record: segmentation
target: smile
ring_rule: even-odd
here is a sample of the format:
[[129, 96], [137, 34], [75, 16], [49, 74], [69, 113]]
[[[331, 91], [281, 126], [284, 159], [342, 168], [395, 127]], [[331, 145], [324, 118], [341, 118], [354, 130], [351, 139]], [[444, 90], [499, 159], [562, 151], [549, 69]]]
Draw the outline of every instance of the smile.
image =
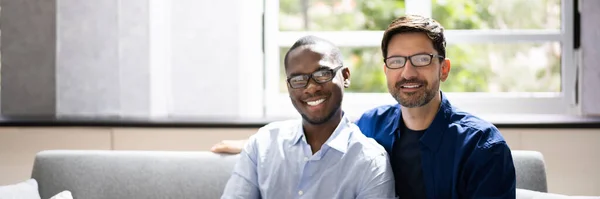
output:
[[407, 84], [405, 85], [401, 85], [401, 88], [419, 88], [423, 86], [420, 84]]
[[327, 99], [324, 98], [322, 98], [317, 100], [311, 101], [304, 101], [310, 106], [316, 106], [322, 103]]

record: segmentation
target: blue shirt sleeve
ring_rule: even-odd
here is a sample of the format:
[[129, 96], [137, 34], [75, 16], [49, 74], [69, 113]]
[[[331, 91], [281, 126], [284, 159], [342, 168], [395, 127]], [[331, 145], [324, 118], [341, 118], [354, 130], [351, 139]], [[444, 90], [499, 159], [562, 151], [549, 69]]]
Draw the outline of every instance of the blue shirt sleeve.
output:
[[[466, 184], [465, 198], [479, 198], [484, 199], [488, 198], [501, 199], [512, 199], [516, 198], [516, 175], [511, 151], [508, 146], [504, 141], [499, 142], [489, 143], [486, 145], [477, 147], [473, 152], [466, 164], [464, 168]], [[493, 134], [499, 135], [498, 129], [490, 128], [485, 131], [492, 131]]]
[[221, 199], [257, 199], [261, 198], [258, 183], [257, 168], [256, 141], [254, 136], [251, 136], [246, 145], [243, 149], [239, 156], [239, 159], [234, 167], [232, 174], [225, 187], [223, 195], [222, 194]]
[[361, 180], [363, 187], [358, 194], [357, 199], [395, 199], [395, 183], [392, 168], [390, 163], [389, 158], [386, 152], [381, 152], [381, 155], [374, 158], [366, 169], [364, 170], [363, 177]]

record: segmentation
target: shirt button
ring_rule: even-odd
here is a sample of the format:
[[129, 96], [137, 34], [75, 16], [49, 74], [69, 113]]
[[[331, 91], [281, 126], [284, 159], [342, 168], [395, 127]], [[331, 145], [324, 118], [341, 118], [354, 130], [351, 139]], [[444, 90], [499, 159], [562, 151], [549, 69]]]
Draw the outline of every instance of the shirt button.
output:
[[308, 157], [304, 157], [304, 161], [308, 161], [310, 159]]
[[304, 192], [300, 190], [298, 193], [298, 195], [302, 195], [303, 193]]

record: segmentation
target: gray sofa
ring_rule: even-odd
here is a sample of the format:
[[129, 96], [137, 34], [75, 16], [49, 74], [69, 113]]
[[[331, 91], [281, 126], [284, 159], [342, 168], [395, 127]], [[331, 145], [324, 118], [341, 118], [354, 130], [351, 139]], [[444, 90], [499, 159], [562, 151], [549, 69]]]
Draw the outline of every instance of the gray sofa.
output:
[[[142, 151], [81, 151], [51, 150], [40, 152], [36, 155], [32, 175], [39, 185], [39, 192], [42, 199], [47, 199], [60, 192], [66, 190], [71, 191], [74, 199], [164, 199], [171, 198], [175, 199], [198, 198], [206, 199], [219, 198], [237, 158], [237, 155], [230, 155], [216, 154], [209, 152], [192, 152]], [[531, 193], [546, 192], [547, 186], [544, 162], [541, 153], [530, 151], [513, 151], [517, 174], [517, 188], [531, 190]], [[534, 195], [528, 193], [527, 198], [534, 198]]]

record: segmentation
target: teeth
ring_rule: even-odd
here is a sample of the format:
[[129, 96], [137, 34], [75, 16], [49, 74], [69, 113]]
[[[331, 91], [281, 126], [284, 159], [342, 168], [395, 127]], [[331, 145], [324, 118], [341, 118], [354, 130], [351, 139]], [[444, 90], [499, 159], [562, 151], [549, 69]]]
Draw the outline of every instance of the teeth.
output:
[[315, 106], [320, 104], [324, 102], [326, 100], [324, 99], [318, 99], [320, 100], [312, 101], [307, 101], [306, 103], [311, 106]]
[[408, 88], [417, 88], [421, 86], [419, 85], [405, 85], [401, 87]]

